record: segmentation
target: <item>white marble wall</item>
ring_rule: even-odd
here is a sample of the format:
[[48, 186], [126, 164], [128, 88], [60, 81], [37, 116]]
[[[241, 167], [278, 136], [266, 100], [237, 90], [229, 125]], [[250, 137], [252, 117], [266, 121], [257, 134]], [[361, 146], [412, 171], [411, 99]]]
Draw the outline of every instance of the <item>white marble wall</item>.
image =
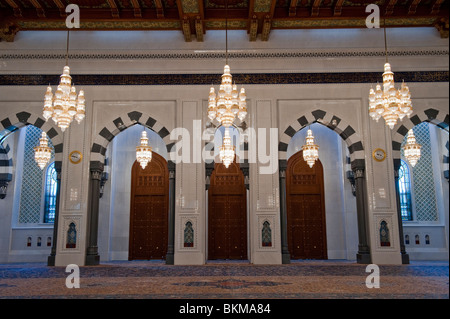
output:
[[[376, 124], [367, 115], [369, 84], [336, 84], [245, 85], [249, 103], [248, 126], [256, 128], [276, 128], [280, 139], [286, 128], [299, 117], [320, 109], [337, 116], [351, 124], [361, 138], [364, 146], [369, 207], [369, 220], [373, 263], [399, 263], [399, 241], [396, 232], [394, 185], [392, 158], [392, 132], [381, 122]], [[74, 123], [64, 134], [61, 199], [57, 259], [58, 266], [70, 263], [84, 264], [89, 171], [90, 149], [102, 128], [111, 126], [114, 119], [131, 111], [139, 111], [154, 118], [170, 130], [176, 127], [183, 127], [193, 134], [195, 120], [202, 120], [202, 128], [206, 121], [205, 101], [209, 91], [209, 85], [113, 86], [76, 86], [85, 89], [87, 117], [80, 125]], [[232, 53], [262, 53], [263, 57], [250, 59], [243, 57], [230, 59], [231, 73], [283, 72], [380, 72], [380, 82], [384, 61], [384, 56], [369, 56], [374, 52], [383, 52], [383, 38], [380, 30], [274, 30], [268, 42], [249, 42], [245, 31], [230, 32], [230, 49]], [[222, 73], [224, 63], [222, 59], [205, 57], [204, 53], [223, 53], [223, 44], [220, 31], [207, 33], [203, 43], [185, 43], [180, 32], [136, 32], [128, 33], [79, 31], [71, 37], [71, 53], [88, 55], [69, 60], [72, 72], [80, 74]], [[176, 170], [175, 263], [180, 264], [203, 264], [207, 258], [207, 208], [204, 163], [191, 164], [179, 163]], [[279, 224], [278, 171], [268, 174], [258, 174], [267, 164], [250, 164], [250, 187], [248, 198], [250, 261], [254, 263], [281, 263], [281, 253], [279, 227], [273, 227], [274, 246], [268, 249], [259, 246], [260, 223], [265, 217], [273, 220], [273, 225]], [[25, 56], [21, 59], [22, 54], [64, 54], [66, 32], [28, 32], [20, 31], [14, 43], [0, 42], [0, 73], [5, 74], [61, 74], [64, 59]], [[390, 59], [394, 72], [412, 71], [449, 70], [448, 54], [432, 53], [448, 50], [448, 39], [442, 39], [434, 28], [388, 29], [392, 52], [407, 52], [401, 55], [393, 55]], [[326, 167], [335, 167], [328, 176], [339, 179], [339, 192], [325, 191], [331, 196], [327, 201], [327, 221], [339, 221], [339, 230], [327, 226], [329, 238], [336, 239], [338, 230], [346, 234], [330, 246], [330, 257], [353, 259], [356, 242], [354, 214], [355, 210], [341, 164], [329, 163]], [[117, 227], [117, 223], [126, 221], [119, 198], [125, 195], [111, 172], [100, 207], [100, 220], [99, 247], [102, 260], [125, 259], [126, 226]], [[0, 86], [0, 120], [22, 110], [41, 115], [45, 86]], [[415, 111], [422, 111], [431, 107], [448, 113], [448, 83], [408, 83], [412, 94]], [[8, 188], [7, 198], [0, 201], [1, 220], [0, 247], [0, 261], [8, 261], [10, 255], [13, 200], [16, 196], [13, 179]], [[390, 218], [393, 246], [388, 249], [377, 247], [376, 226], [380, 217]], [[199, 235], [193, 248], [184, 248], [181, 244], [182, 222], [192, 218]], [[79, 244], [76, 250], [64, 249], [66, 225], [72, 220], [79, 224]], [[117, 58], [120, 53], [145, 54], [181, 54], [181, 58]], [[372, 150], [379, 146], [387, 151], [387, 160], [380, 163], [372, 161]], [[79, 165], [68, 162], [68, 154], [74, 150], [82, 151], [83, 159]], [[316, 53], [308, 57], [279, 58], [271, 53]], [[328, 145], [343, 158], [346, 145]], [[114, 170], [115, 150], [111, 145], [111, 169]], [[278, 164], [278, 151], [267, 158]], [[331, 209], [334, 201], [340, 201], [335, 215]], [[446, 234], [448, 240], [448, 215], [444, 215]], [[5, 58], [2, 54], [16, 54], [16, 58]], [[443, 207], [448, 209], [448, 199], [443, 198]], [[268, 151], [272, 145], [267, 139], [265, 147]], [[91, 54], [105, 54], [99, 58]], [[448, 191], [448, 183], [441, 188]], [[198, 155], [191, 151], [190, 158]]]

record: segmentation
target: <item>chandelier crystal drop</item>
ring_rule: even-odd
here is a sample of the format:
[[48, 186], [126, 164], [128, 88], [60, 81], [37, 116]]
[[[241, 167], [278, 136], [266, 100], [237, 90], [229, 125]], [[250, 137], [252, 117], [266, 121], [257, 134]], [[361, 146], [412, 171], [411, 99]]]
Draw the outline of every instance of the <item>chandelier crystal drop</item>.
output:
[[225, 128], [224, 138], [223, 139], [223, 143], [219, 151], [219, 157], [222, 162], [225, 166], [227, 169], [234, 160], [235, 154], [235, 148], [231, 143], [231, 139], [228, 128]]
[[48, 140], [46, 132], [42, 132], [41, 137], [39, 140], [39, 146], [34, 147], [35, 155], [35, 160], [42, 171], [49, 162], [51, 158], [52, 152], [52, 148], [48, 146]]
[[302, 146], [303, 154], [303, 158], [311, 168], [312, 168], [315, 162], [319, 157], [318, 152], [319, 146], [315, 144], [314, 139], [314, 137], [311, 129], [308, 129], [307, 134], [306, 140], [306, 144]]
[[239, 93], [236, 84], [232, 84], [232, 77], [229, 65], [225, 65], [221, 84], [218, 92], [216, 95], [214, 87], [210, 87], [208, 110], [208, 116], [211, 121], [215, 119], [226, 128], [232, 126], [236, 117], [243, 122], [247, 114], [246, 97], [245, 89], [241, 88]]
[[145, 169], [149, 162], [151, 161], [152, 157], [152, 148], [148, 145], [148, 141], [147, 132], [143, 131], [141, 135], [140, 142], [140, 146], [139, 144], [136, 148], [136, 157], [137, 161], [141, 164], [142, 169]]
[[421, 156], [421, 145], [416, 142], [416, 139], [414, 133], [412, 129], [411, 128], [408, 132], [407, 139], [406, 143], [403, 148], [404, 153], [404, 157], [408, 160], [411, 166], [414, 167], [417, 163]]

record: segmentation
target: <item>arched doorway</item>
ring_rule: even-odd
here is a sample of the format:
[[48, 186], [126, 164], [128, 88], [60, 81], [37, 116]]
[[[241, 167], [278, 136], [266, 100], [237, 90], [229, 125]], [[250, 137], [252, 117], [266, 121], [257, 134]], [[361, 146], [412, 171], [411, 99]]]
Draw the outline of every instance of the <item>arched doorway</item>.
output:
[[208, 259], [212, 260], [223, 259], [244, 260], [248, 259], [247, 252], [247, 215], [246, 192], [244, 176], [238, 164], [234, 162], [227, 168], [221, 163], [216, 163], [210, 179], [210, 185], [208, 193]]
[[287, 228], [288, 246], [291, 259], [327, 259], [327, 247], [326, 234], [325, 211], [324, 188], [323, 168], [322, 163], [318, 159], [311, 169], [303, 159], [303, 153], [300, 151], [289, 158], [287, 165], [286, 177], [287, 211]]
[[144, 170], [136, 160], [132, 166], [130, 224], [129, 249], [129, 260], [140, 259], [165, 259], [167, 253], [168, 239], [169, 188], [168, 164], [163, 157], [153, 152], [151, 161]]

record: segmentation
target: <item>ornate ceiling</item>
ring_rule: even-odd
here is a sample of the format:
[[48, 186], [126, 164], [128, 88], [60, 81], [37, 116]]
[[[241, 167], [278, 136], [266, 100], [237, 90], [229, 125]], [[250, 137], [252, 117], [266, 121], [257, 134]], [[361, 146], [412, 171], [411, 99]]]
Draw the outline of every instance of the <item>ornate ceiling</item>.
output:
[[21, 30], [66, 30], [65, 21], [67, 14], [64, 9], [69, 3], [77, 4], [80, 8], [80, 30], [178, 30], [183, 33], [185, 41], [203, 41], [204, 34], [209, 30], [225, 29], [225, 17], [228, 16], [228, 28], [246, 30], [250, 41], [269, 41], [271, 30], [278, 29], [345, 28], [365, 28], [365, 21], [370, 12], [366, 13], [366, 5], [374, 3], [379, 6], [381, 16], [386, 18], [386, 26], [394, 27], [434, 26], [443, 37], [448, 37], [449, 23], [449, 0], [279, 0], [0, 0], [0, 40], [13, 41], [15, 34]]

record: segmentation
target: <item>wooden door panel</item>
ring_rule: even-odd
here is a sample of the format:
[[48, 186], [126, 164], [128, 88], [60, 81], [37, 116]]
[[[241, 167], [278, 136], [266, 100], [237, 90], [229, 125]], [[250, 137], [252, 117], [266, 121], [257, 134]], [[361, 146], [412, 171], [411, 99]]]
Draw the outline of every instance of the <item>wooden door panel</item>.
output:
[[289, 159], [286, 177], [286, 190], [287, 214], [288, 248], [292, 259], [327, 259], [325, 215], [323, 184], [323, 168], [319, 159], [311, 169], [302, 158], [301, 150]]
[[154, 152], [152, 160], [144, 170], [140, 167], [139, 163], [135, 162], [132, 168], [130, 223], [129, 259], [164, 259], [167, 253], [168, 233], [168, 172], [167, 163], [162, 157]]
[[233, 163], [227, 170], [222, 164], [216, 164], [213, 173], [210, 178], [211, 182], [209, 190], [208, 221], [208, 258], [212, 260], [217, 259], [247, 259], [247, 225], [246, 202], [246, 192], [243, 175], [237, 164]]

